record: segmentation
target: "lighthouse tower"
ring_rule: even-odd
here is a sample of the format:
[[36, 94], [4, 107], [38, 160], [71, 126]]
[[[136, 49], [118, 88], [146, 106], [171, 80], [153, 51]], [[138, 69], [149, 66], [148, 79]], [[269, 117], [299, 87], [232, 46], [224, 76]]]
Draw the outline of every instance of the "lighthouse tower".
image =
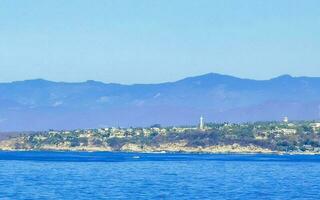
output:
[[290, 122], [289, 121], [289, 118], [287, 116], [283, 118], [283, 122], [286, 123]]
[[199, 128], [200, 130], [204, 130], [204, 119], [202, 115], [200, 118]]

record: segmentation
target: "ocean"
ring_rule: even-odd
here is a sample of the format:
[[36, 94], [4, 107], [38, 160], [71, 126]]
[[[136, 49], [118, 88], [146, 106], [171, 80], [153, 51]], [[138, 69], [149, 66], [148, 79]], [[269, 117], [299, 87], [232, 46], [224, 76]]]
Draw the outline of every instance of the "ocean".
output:
[[88, 199], [92, 200], [105, 199], [212, 199], [216, 200], [227, 199], [320, 199], [320, 156], [302, 155], [264, 155], [208, 154], [159, 154], [88, 152], [40, 152], [0, 152], [0, 200], [59, 199], [67, 200], [76, 199]]

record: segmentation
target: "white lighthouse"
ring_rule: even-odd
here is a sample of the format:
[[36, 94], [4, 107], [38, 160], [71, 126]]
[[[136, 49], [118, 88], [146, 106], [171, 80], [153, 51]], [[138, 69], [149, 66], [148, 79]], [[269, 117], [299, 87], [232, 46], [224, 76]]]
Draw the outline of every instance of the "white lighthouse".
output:
[[284, 124], [285, 123], [288, 123], [289, 121], [289, 119], [286, 115], [283, 119]]
[[202, 115], [200, 118], [199, 128], [200, 130], [204, 130], [204, 119]]

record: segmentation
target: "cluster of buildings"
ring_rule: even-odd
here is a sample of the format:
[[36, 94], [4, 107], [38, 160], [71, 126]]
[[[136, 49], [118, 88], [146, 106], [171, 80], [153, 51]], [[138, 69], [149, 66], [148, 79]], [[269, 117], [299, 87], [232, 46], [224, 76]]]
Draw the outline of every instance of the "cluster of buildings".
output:
[[197, 131], [195, 130], [203, 131], [207, 130], [207, 126], [206, 128], [204, 121], [204, 119], [201, 115], [199, 125], [195, 127], [161, 127], [160, 125], [147, 128], [118, 128], [114, 127], [106, 128], [93, 129], [83, 130], [82, 129], [71, 131], [49, 131], [48, 133], [51, 135], [59, 134], [66, 135], [70, 135], [75, 134], [79, 136], [80, 137], [89, 137], [93, 136], [97, 134], [103, 135], [107, 137], [115, 137], [120, 138], [138, 136], [144, 136], [146, 137], [154, 135], [152, 134], [159, 135], [165, 135], [169, 133], [184, 133], [190, 131]]
[[[203, 132], [219, 127], [218, 129], [224, 133], [228, 134], [229, 133], [236, 134], [237, 127], [239, 131], [249, 125], [247, 124], [232, 124], [226, 123], [222, 125], [218, 125], [215, 127], [210, 126], [206, 126], [205, 122], [203, 117], [201, 115], [198, 126], [188, 127], [161, 127], [160, 125], [154, 126], [147, 128], [114, 128], [116, 127], [84, 130], [66, 131], [50, 131], [49, 134], [57, 134], [70, 135], [75, 134], [81, 137], [91, 137], [97, 134], [104, 136], [102, 137], [110, 138], [115, 137], [119, 138], [123, 138], [137, 136], [141, 136], [148, 137], [154, 135], [166, 135], [170, 133], [185, 133], [195, 131]], [[266, 139], [271, 135], [275, 135], [275, 137], [278, 137], [294, 135], [298, 133], [299, 128], [301, 128], [301, 124], [297, 123], [290, 123], [288, 117], [285, 117], [282, 123], [270, 124], [266, 123], [263, 128], [259, 125], [254, 125], [254, 133], [255, 139], [261, 140]], [[309, 127], [310, 130], [314, 132], [320, 132], [320, 123], [314, 122], [308, 122], [305, 126]]]

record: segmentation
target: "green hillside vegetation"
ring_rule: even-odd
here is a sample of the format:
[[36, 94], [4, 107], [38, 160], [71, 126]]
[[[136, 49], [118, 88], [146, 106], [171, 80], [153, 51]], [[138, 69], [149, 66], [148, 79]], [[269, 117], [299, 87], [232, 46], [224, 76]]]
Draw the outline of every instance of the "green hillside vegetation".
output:
[[277, 152], [320, 152], [320, 123], [314, 122], [304, 121], [302, 122], [285, 123], [277, 122], [263, 122], [236, 124], [223, 123], [219, 124], [212, 123], [206, 124], [205, 130], [200, 130], [196, 127], [165, 127], [163, 128], [159, 125], [148, 128], [108, 128], [84, 130], [62, 131], [54, 131], [40, 132], [29, 135], [22, 135], [9, 139], [6, 144], [10, 144], [12, 149], [30, 149], [34, 150], [41, 149], [46, 149], [47, 146], [54, 147], [77, 148], [79, 149], [87, 147], [105, 148], [109, 147], [114, 151], [121, 151], [124, 145], [129, 144], [137, 145], [143, 149], [145, 146], [154, 147], [159, 147], [163, 144], [172, 144], [184, 142], [186, 147], [201, 147], [203, 148], [213, 146], [237, 145], [245, 147], [250, 145]]

